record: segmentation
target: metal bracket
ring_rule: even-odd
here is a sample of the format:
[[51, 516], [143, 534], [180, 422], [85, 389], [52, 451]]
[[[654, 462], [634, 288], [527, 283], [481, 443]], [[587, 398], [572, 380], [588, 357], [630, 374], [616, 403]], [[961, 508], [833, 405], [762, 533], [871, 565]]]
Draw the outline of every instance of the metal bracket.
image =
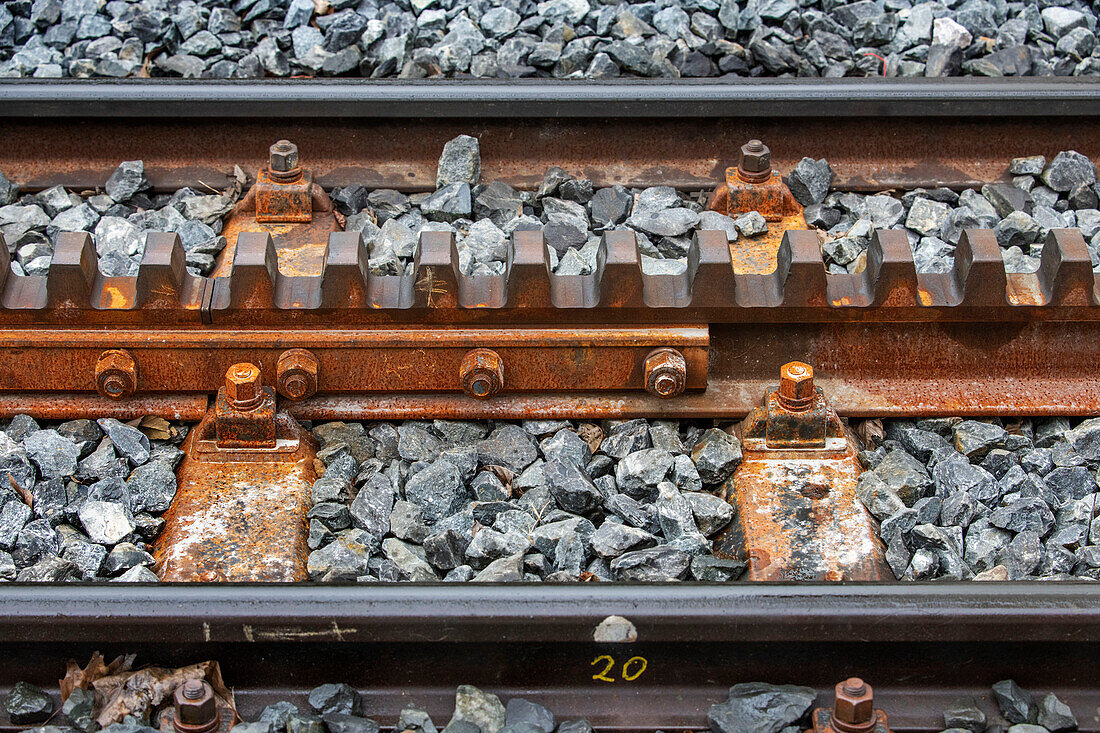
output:
[[821, 388], [814, 386], [812, 367], [801, 362], [791, 362], [782, 367], [780, 384], [768, 390], [765, 396], [764, 406], [755, 408], [746, 420], [743, 434], [746, 439], [763, 441], [763, 447], [769, 449], [828, 449], [830, 439], [844, 440], [843, 428], [837, 415], [827, 404]]

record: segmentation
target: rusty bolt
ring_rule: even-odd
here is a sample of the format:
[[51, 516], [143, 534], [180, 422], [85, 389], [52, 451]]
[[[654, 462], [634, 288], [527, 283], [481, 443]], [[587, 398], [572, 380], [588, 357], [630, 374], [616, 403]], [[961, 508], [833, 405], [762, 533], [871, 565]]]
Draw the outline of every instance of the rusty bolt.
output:
[[852, 677], [836, 685], [835, 690], [835, 698], [831, 722], [834, 729], [848, 733], [862, 733], [872, 730], [875, 726], [876, 717], [874, 709], [873, 689], [860, 678]]
[[741, 147], [741, 159], [738, 168], [738, 176], [747, 182], [759, 182], [768, 180], [771, 175], [770, 149], [759, 140], [753, 139]]
[[97, 392], [101, 395], [116, 400], [120, 400], [133, 394], [137, 385], [137, 368], [136, 363], [130, 353], [124, 350], [108, 350], [101, 354], [95, 366], [95, 380]]
[[460, 366], [460, 375], [464, 391], [469, 395], [481, 399], [487, 399], [501, 390], [504, 385], [504, 364], [500, 356], [494, 350], [480, 348], [472, 350], [465, 355]]
[[225, 389], [227, 399], [235, 409], [245, 411], [258, 407], [262, 403], [264, 396], [260, 369], [251, 363], [239, 363], [230, 367], [226, 374]]
[[686, 386], [687, 370], [686, 361], [680, 352], [671, 348], [661, 348], [653, 351], [646, 357], [644, 366], [645, 372], [645, 387], [650, 393], [662, 398], [669, 398], [681, 394]]
[[269, 170], [278, 173], [287, 173], [292, 172], [299, 168], [299, 158], [297, 146], [289, 141], [285, 140], [280, 140], [270, 147], [269, 152]]
[[777, 397], [781, 406], [790, 411], [797, 412], [805, 411], [811, 407], [815, 398], [816, 392], [814, 385], [812, 367], [804, 363], [795, 361], [782, 366]]
[[280, 394], [287, 398], [295, 401], [304, 399], [316, 393], [318, 386], [318, 378], [320, 365], [318, 359], [309, 351], [305, 349], [290, 349], [281, 354], [277, 363], [277, 388]]
[[212, 687], [204, 681], [196, 679], [189, 679], [177, 687], [174, 696], [174, 709], [173, 726], [180, 733], [206, 733], [218, 729], [220, 722]]

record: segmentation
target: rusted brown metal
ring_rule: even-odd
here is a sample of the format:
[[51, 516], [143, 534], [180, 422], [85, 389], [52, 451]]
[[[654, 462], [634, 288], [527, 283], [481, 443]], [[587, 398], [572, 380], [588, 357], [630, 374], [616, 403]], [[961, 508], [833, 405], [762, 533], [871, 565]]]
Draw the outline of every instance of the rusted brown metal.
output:
[[[287, 349], [307, 349], [319, 360], [319, 392], [463, 391], [459, 365], [472, 348], [491, 348], [509, 365], [505, 392], [645, 389], [644, 360], [654, 348], [668, 346], [681, 351], [687, 363], [687, 390], [700, 390], [706, 387], [708, 356], [708, 329], [689, 327], [560, 328], [556, 329], [522, 328], [314, 329], [289, 327], [285, 330], [214, 328], [197, 331], [118, 330], [111, 333], [112, 343], [129, 350], [142, 368], [142, 390], [214, 393], [223, 386], [225, 372], [234, 364], [249, 362], [261, 369], [264, 383], [278, 383], [277, 362]], [[36, 389], [69, 391], [94, 390], [93, 367], [105, 341], [102, 332], [58, 328], [48, 332], [0, 331], [0, 390], [27, 391]], [[69, 366], [43, 373], [38, 362]]]
[[218, 444], [215, 433], [215, 413], [211, 410], [188, 435], [183, 447], [186, 455], [177, 472], [178, 492], [164, 518], [166, 525], [153, 546], [157, 572], [162, 581], [239, 582], [293, 582], [307, 579], [306, 567], [308, 526], [306, 516], [310, 506], [310, 488], [316, 478], [315, 465], [316, 445], [309, 433], [284, 413], [275, 414], [276, 442], [272, 448], [245, 447], [232, 449]]
[[499, 354], [490, 349], [479, 348], [470, 351], [463, 358], [459, 368], [459, 374], [463, 390], [467, 395], [479, 399], [487, 399], [498, 393], [504, 386], [504, 363]]
[[216, 398], [214, 424], [216, 447], [221, 448], [274, 448], [276, 444], [275, 393], [273, 389], [262, 385], [261, 370], [251, 363], [239, 363], [230, 367], [225, 376], [225, 386], [219, 390]]
[[231, 274], [239, 234], [246, 232], [258, 232], [271, 234], [273, 247], [279, 256], [274, 268], [298, 276], [319, 275], [324, 268], [327, 234], [339, 229], [331, 200], [322, 187], [313, 181], [312, 171], [301, 167], [297, 145], [284, 139], [270, 146], [268, 166], [258, 171], [255, 182], [226, 221], [222, 234], [227, 237], [227, 247], [220, 254], [214, 275], [219, 277]]
[[175, 690], [173, 697], [173, 716], [172, 723], [176, 733], [209, 733], [217, 729], [220, 723], [217, 706], [212, 687], [201, 679], [188, 679]]
[[239, 118], [230, 123], [216, 118], [143, 120], [119, 135], [118, 120], [82, 119], [75, 135], [72, 118], [50, 118], [38, 114], [31, 120], [3, 120], [4, 147], [0, 152], [0, 170], [30, 191], [60, 184], [81, 190], [101, 187], [121, 160], [143, 159], [147, 177], [158, 191], [172, 191], [199, 181], [220, 189], [231, 183], [233, 166], [255, 171], [266, 165], [266, 146], [281, 137], [297, 141], [316, 181], [327, 189], [350, 184], [415, 191], [434, 191], [439, 154], [447, 141], [464, 133], [480, 138], [483, 180], [499, 180], [521, 188], [536, 189], [546, 168], [557, 165], [600, 186], [620, 184], [630, 187], [664, 185], [708, 191], [730, 166], [736, 166], [739, 147], [750, 138], [798, 143], [773, 147], [772, 167], [787, 172], [805, 155], [827, 156], [841, 189], [871, 191], [938, 186], [973, 187], [1002, 178], [1016, 150], [1053, 158], [1059, 151], [1073, 149], [1094, 160], [1100, 157], [1100, 141], [1095, 117], [1055, 117], [1042, 122], [1012, 116], [941, 118], [934, 121], [878, 117], [870, 125], [866, 117], [664, 118], [608, 119], [488, 119], [417, 119], [413, 129], [408, 119], [329, 119]]
[[108, 417], [124, 420], [148, 416], [155, 416], [192, 423], [201, 420], [207, 409], [209, 398], [206, 393], [145, 394], [120, 401], [89, 393], [56, 393], [42, 392], [26, 393], [14, 392], [0, 395], [0, 418], [9, 419], [18, 414], [25, 414], [40, 420], [60, 420], [91, 416]]
[[101, 396], [116, 400], [120, 400], [131, 396], [136, 391], [138, 375], [137, 366], [129, 352], [119, 349], [104, 351], [96, 363], [95, 372], [96, 390]]
[[891, 733], [886, 713], [874, 708], [873, 688], [858, 677], [851, 677], [835, 686], [833, 707], [816, 708], [811, 715], [812, 727], [807, 733]]
[[768, 449], [787, 448], [802, 449], [825, 448], [829, 438], [843, 438], [843, 429], [836, 413], [827, 405], [822, 391], [814, 386], [812, 367], [802, 362], [792, 362], [782, 366], [779, 387], [767, 391], [764, 406], [753, 410], [748, 417], [743, 428], [745, 437], [764, 441]]
[[687, 377], [687, 364], [682, 354], [671, 348], [661, 348], [653, 351], [645, 359], [645, 380], [646, 390], [652, 394], [662, 398], [670, 398], [682, 393], [686, 385]]
[[289, 349], [280, 355], [276, 367], [277, 390], [282, 396], [295, 401], [304, 399], [317, 393], [320, 363], [314, 354], [306, 349]]
[[[860, 470], [854, 438], [849, 435], [819, 389], [813, 388], [808, 365], [795, 363], [784, 366], [783, 375], [813, 389], [813, 404], [791, 412], [777, 399], [779, 388], [773, 386], [765, 396], [765, 406], [754, 410], [740, 427], [744, 459], [721, 489], [737, 510], [732, 525], [715, 540], [715, 554], [748, 562], [748, 579], [756, 581], [868, 581], [893, 580], [893, 574], [885, 562], [883, 545], [877, 536], [875, 522], [855, 493]], [[788, 390], [797, 392], [797, 384], [787, 384]]]

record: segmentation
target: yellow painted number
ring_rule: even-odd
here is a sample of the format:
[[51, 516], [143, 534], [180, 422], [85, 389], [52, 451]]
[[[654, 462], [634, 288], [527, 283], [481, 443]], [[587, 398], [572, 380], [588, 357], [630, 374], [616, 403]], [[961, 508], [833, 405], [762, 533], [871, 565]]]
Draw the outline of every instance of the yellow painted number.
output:
[[608, 655], [602, 655], [595, 658], [590, 664], [590, 667], [606, 661], [606, 666], [599, 672], [593, 675], [593, 679], [606, 682], [614, 682], [615, 678], [607, 677], [606, 675], [612, 668], [614, 665], [614, 659]]
[[[621, 679], [625, 681], [633, 681], [637, 679], [646, 671], [648, 664], [646, 659], [639, 656], [629, 658], [622, 666], [621, 673]], [[602, 669], [591, 677], [595, 680], [606, 682], [615, 682], [619, 680], [607, 675], [616, 665], [614, 658], [609, 655], [600, 655], [590, 662], [590, 667], [600, 664], [604, 665]]]

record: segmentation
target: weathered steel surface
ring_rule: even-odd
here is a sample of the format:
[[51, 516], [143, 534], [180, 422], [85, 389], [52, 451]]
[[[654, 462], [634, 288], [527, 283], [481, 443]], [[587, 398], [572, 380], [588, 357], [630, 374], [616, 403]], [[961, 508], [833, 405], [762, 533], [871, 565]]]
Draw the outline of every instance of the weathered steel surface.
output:
[[[969, 116], [914, 125], [913, 119], [821, 116], [819, 104], [810, 118], [793, 116], [692, 118], [684, 114], [657, 119], [614, 119], [618, 108], [608, 103], [605, 116], [588, 119], [489, 117], [438, 119], [350, 119], [332, 115], [326, 119], [240, 118], [229, 124], [212, 116], [187, 119], [145, 119], [119, 134], [117, 119], [50, 118], [37, 111], [34, 119], [4, 119], [0, 128], [8, 143], [0, 152], [0, 170], [31, 191], [59, 184], [86, 189], [100, 187], [122, 160], [143, 159], [147, 177], [158, 190], [171, 191], [200, 182], [221, 189], [230, 183], [234, 164], [251, 171], [263, 167], [265, 147], [281, 135], [298, 141], [318, 183], [327, 188], [356, 183], [367, 187], [422, 191], [434, 190], [439, 156], [445, 142], [463, 133], [481, 140], [483, 181], [498, 180], [534, 190], [548, 167], [558, 166], [601, 187], [618, 183], [628, 186], [672, 185], [681, 188], [710, 189], [737, 160], [738, 149], [747, 138], [790, 142], [774, 147], [772, 161], [777, 170], [789, 172], [803, 155], [827, 156], [840, 188], [876, 191], [893, 188], [978, 186], [1003, 177], [1012, 157], [1020, 151], [1052, 157], [1062, 150], [1074, 149], [1093, 159], [1100, 157], [1096, 117], [1047, 117], [1041, 125], [1024, 118], [1005, 116]], [[691, 94], [704, 102], [711, 93], [702, 88]], [[876, 113], [892, 106], [879, 102]], [[695, 99], [678, 105], [688, 109]]]
[[885, 562], [884, 547], [877, 537], [876, 524], [855, 492], [860, 471], [855, 440], [849, 436], [819, 387], [815, 387], [811, 367], [795, 361], [782, 368], [779, 386], [766, 390], [763, 407], [756, 407], [739, 428], [745, 458], [720, 490], [736, 508], [733, 524], [714, 543], [715, 554], [748, 562], [747, 579], [758, 581], [869, 581], [894, 580], [894, 575]]
[[147, 394], [120, 401], [86, 393], [31, 392], [0, 393], [0, 418], [8, 419], [18, 414], [26, 414], [41, 420], [69, 419], [75, 416], [113, 417], [119, 419], [130, 419], [148, 416], [159, 416], [167, 419], [195, 422], [201, 419], [206, 412], [209, 399], [208, 394], [190, 394], [182, 392], [174, 392], [170, 394]]
[[[332, 329], [240, 330], [212, 327], [204, 330], [150, 330], [130, 329], [111, 331], [109, 344], [128, 349], [141, 369], [141, 389], [150, 391], [215, 392], [222, 386], [227, 368], [242, 361], [255, 364], [262, 370], [264, 383], [278, 384], [278, 361], [291, 349], [308, 349], [319, 361], [318, 382], [320, 392], [462, 391], [463, 385], [460, 364], [473, 348], [490, 347], [502, 357], [508, 374], [504, 392], [645, 389], [645, 359], [654, 348], [673, 347], [682, 353], [687, 364], [686, 388], [693, 391], [706, 387], [709, 335], [705, 327], [541, 328]], [[37, 390], [78, 391], [95, 389], [95, 364], [106, 340], [103, 332], [69, 328], [43, 332], [24, 330], [0, 332], [0, 390], [24, 391]]]
[[200, 278], [184, 272], [182, 249], [175, 234], [149, 235], [144, 263], [135, 277], [100, 277], [89, 234], [63, 234], [47, 276], [0, 275], [0, 322], [6, 326], [79, 324], [193, 326], [200, 322], [239, 327], [351, 324], [355, 325], [463, 323], [470, 324], [560, 323], [566, 317], [591, 323], [701, 323], [1100, 320], [1096, 282], [1082, 235], [1077, 229], [1052, 229], [1037, 273], [1006, 275], [1000, 251], [991, 230], [966, 230], [958, 245], [955, 268], [951, 272], [917, 274], [905, 234], [892, 230], [877, 231], [869, 247], [866, 271], [856, 274], [828, 274], [824, 268], [818, 237], [813, 231], [785, 230], [771, 272], [737, 271], [724, 232], [699, 232], [689, 251], [687, 271], [679, 275], [643, 274], [633, 232], [607, 232], [598, 251], [596, 272], [586, 276], [558, 276], [551, 273], [542, 232], [517, 232], [504, 275], [468, 278], [459, 271], [453, 234], [423, 232], [411, 276], [373, 276], [366, 271], [367, 251], [358, 233], [333, 232], [324, 251], [321, 275], [281, 273], [274, 240], [265, 232], [240, 234], [230, 277]]
[[307, 431], [286, 416], [278, 416], [278, 444], [270, 450], [247, 448], [227, 449], [216, 446], [212, 412], [188, 436], [184, 445], [186, 455], [177, 472], [178, 490], [170, 508], [164, 515], [165, 526], [155, 543], [156, 572], [162, 581], [242, 582], [247, 581], [287, 582], [307, 580], [306, 566], [308, 526], [306, 515], [310, 506], [310, 488], [316, 477], [314, 468], [315, 444]]

